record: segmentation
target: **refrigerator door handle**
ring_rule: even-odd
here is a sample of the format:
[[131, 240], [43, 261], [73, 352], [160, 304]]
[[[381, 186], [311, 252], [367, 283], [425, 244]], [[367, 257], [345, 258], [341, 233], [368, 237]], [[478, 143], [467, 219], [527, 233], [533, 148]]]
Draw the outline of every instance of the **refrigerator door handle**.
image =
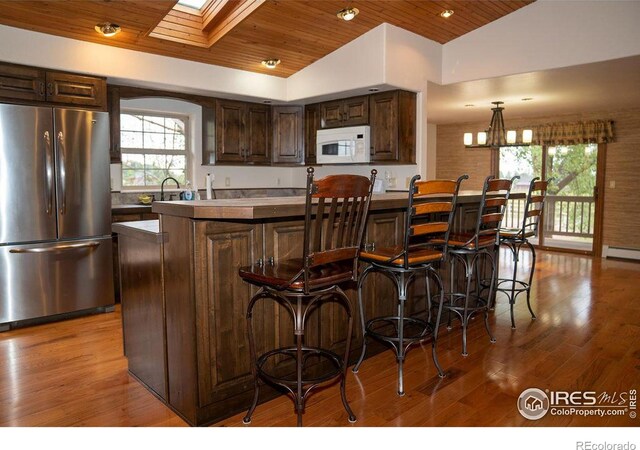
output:
[[46, 206], [45, 209], [47, 214], [51, 216], [53, 204], [53, 174], [52, 161], [51, 144], [49, 131], [45, 131], [43, 136], [45, 143], [45, 175], [46, 179], [45, 186], [45, 202]]
[[93, 242], [73, 244], [69, 244], [61, 245], [53, 247], [39, 247], [33, 248], [15, 249], [11, 249], [9, 253], [51, 253], [68, 250], [78, 249], [82, 249], [86, 248], [91, 249], [98, 247], [100, 244], [100, 242], [94, 241]]
[[66, 153], [64, 143], [64, 136], [61, 130], [57, 136], [58, 141], [59, 153], [59, 159], [58, 164], [60, 176], [60, 182], [61, 198], [60, 213], [65, 215], [66, 211], [66, 172], [65, 163]]

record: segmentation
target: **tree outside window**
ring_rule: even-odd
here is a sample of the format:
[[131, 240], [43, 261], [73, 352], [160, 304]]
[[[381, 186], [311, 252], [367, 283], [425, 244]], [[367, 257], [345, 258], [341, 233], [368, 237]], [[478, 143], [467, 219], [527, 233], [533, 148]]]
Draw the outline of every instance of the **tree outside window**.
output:
[[163, 180], [170, 176], [178, 180], [179, 184], [185, 184], [189, 177], [189, 172], [188, 123], [187, 116], [157, 115], [127, 111], [121, 115], [122, 184], [124, 189], [138, 189], [159, 188]]

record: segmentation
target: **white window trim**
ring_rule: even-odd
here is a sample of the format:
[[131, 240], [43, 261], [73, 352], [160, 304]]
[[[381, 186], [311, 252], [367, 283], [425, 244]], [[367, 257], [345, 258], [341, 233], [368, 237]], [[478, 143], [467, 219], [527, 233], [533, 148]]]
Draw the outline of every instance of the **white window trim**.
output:
[[[165, 149], [146, 149], [126, 147], [121, 146], [121, 154], [150, 154], [173, 155], [186, 155], [185, 180], [191, 180], [193, 161], [192, 162], [193, 155], [191, 151], [191, 129], [190, 116], [187, 114], [145, 110], [130, 108], [122, 108], [119, 114], [139, 115], [146, 116], [165, 117], [183, 120], [185, 127], [185, 150]], [[162, 187], [159, 185], [133, 186], [126, 186], [124, 183], [124, 164], [121, 164], [121, 174], [122, 182], [121, 191], [134, 192], [142, 192], [152, 190], [158, 190]], [[182, 190], [175, 187], [175, 183], [171, 182], [170, 187], [164, 190], [168, 192]], [[119, 132], [122, 133], [122, 125]]]

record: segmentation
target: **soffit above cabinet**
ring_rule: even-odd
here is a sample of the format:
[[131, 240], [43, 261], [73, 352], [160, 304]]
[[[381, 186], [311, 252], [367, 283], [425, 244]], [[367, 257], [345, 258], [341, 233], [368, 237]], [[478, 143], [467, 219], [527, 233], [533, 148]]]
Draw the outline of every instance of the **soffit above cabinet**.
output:
[[[277, 76], [287, 77], [328, 54], [384, 22], [400, 27], [440, 43], [445, 43], [485, 25], [529, 4], [535, 0], [507, 1], [485, 1], [355, 0], [350, 2], [340, 0], [209, 0], [200, 11], [179, 5], [175, 0], [126, 0], [14, 1], [0, 1], [0, 23], [7, 25], [65, 37], [167, 56]], [[100, 36], [94, 29], [95, 24], [109, 22], [121, 25], [122, 32], [110, 38]], [[336, 13], [347, 6], [356, 7], [360, 12], [355, 19], [345, 22], [337, 17]], [[262, 67], [261, 60], [276, 58], [282, 61], [274, 70]], [[446, 20], [438, 14], [447, 8], [456, 13]]]

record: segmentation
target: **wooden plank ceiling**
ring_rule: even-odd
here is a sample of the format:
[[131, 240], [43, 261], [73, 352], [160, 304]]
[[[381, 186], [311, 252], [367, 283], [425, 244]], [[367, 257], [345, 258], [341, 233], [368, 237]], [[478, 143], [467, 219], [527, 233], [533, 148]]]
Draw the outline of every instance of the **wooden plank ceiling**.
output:
[[[209, 22], [210, 18], [178, 14], [186, 8], [178, 7], [172, 12], [177, 0], [79, 0], [17, 1], [0, 1], [0, 23], [30, 30], [145, 52], [278, 76], [287, 77], [384, 22], [395, 25], [440, 43], [445, 43], [506, 15], [533, 2], [535, 0], [490, 1], [363, 0], [268, 0], [254, 3], [251, 11], [237, 14], [229, 20], [229, 26], [218, 25], [217, 31], [189, 37], [189, 31], [184, 32], [186, 39], [168, 40], [166, 36], [158, 38], [158, 34], [173, 34], [165, 29], [174, 21], [177, 35], [181, 33], [179, 26], [195, 19], [196, 26], [202, 24], [216, 30]], [[112, 38], [102, 37], [93, 30], [97, 23], [108, 21], [120, 25], [123, 31]], [[336, 12], [348, 6], [357, 7], [361, 12], [354, 20], [346, 22], [336, 17]], [[278, 58], [283, 62], [272, 70], [262, 67], [261, 60]], [[446, 9], [454, 10], [455, 14], [446, 20], [438, 14]], [[184, 40], [193, 40], [191, 45]]]

